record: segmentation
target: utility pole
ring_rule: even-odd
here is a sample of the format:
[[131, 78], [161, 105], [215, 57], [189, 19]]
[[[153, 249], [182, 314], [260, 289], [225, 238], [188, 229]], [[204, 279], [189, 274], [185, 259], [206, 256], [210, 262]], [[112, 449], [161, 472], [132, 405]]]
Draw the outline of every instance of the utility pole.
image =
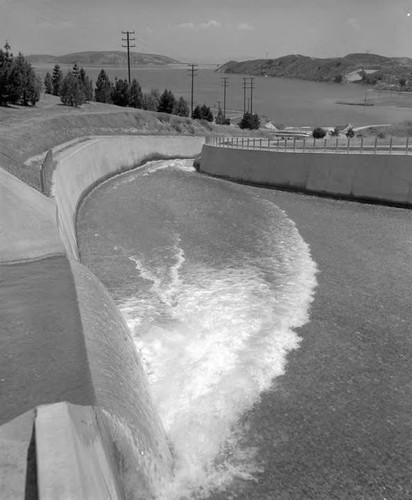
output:
[[224, 91], [223, 100], [223, 114], [225, 121], [226, 119], [226, 92], [227, 88], [229, 85], [228, 80], [229, 82], [229, 77], [222, 77], [222, 83]]
[[134, 35], [136, 33], [133, 31], [122, 31], [121, 33], [126, 35], [126, 38], [122, 38], [122, 42], [126, 42], [126, 45], [121, 46], [127, 48], [128, 71], [128, 82], [130, 86], [131, 77], [130, 66], [130, 48], [132, 48], [136, 46], [129, 43], [135, 41], [135, 37], [130, 38], [130, 35]]
[[245, 114], [247, 110], [246, 107], [246, 97], [247, 83], [247, 79], [245, 76], [243, 79], [243, 95], [244, 99], [243, 112]]
[[250, 113], [253, 114], [253, 95], [254, 83], [254, 79], [252, 76], [250, 79]]
[[196, 69], [198, 65], [196, 64], [188, 64], [189, 70], [188, 76], [191, 76], [191, 106], [190, 117], [192, 117], [193, 113], [193, 103], [194, 85], [194, 77], [197, 76], [197, 69]]

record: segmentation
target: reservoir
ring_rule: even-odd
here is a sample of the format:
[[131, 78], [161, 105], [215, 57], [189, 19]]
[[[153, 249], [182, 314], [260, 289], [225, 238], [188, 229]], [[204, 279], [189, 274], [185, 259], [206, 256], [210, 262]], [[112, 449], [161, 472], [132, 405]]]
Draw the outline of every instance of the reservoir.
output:
[[[356, 84], [344, 84], [264, 77], [255, 77], [255, 88], [253, 98], [253, 110], [261, 116], [265, 116], [276, 124], [299, 126], [331, 126], [351, 124], [355, 126], [394, 123], [411, 120], [412, 98], [409, 93], [397, 94], [392, 95], [392, 104], [383, 106], [384, 99], [379, 100], [377, 93], [364, 85]], [[243, 112], [243, 78], [249, 75], [234, 75], [217, 73], [215, 67], [199, 67], [194, 82], [194, 105], [207, 103], [216, 115], [218, 101], [223, 102], [223, 92], [221, 82], [221, 76], [229, 76], [229, 86], [227, 92], [227, 107], [230, 116], [241, 116]], [[183, 96], [189, 103], [191, 85], [186, 66], [179, 67], [133, 68], [131, 78], [136, 78], [145, 93], [156, 87], [162, 92], [165, 88], [169, 89], [177, 96]], [[109, 66], [104, 68], [111, 80], [127, 77], [127, 66]], [[96, 66], [90, 67], [85, 66], [85, 70], [95, 84], [101, 68]], [[43, 77], [47, 71], [52, 72], [53, 65], [38, 65], [35, 69]], [[337, 104], [337, 101], [364, 103], [365, 99], [369, 103], [373, 102], [375, 106], [348, 105]], [[61, 66], [64, 75], [72, 66]]]
[[80, 210], [77, 225], [81, 259], [103, 282], [117, 303], [131, 331], [148, 379], [152, 398], [166, 432], [175, 461], [173, 481], [157, 493], [159, 498], [264, 499], [329, 498], [409, 498], [412, 493], [410, 480], [411, 452], [409, 421], [412, 405], [408, 390], [410, 381], [412, 313], [409, 304], [412, 263], [410, 211], [393, 208], [349, 203], [244, 186], [202, 176], [193, 169], [191, 160], [156, 161], [103, 183], [86, 198]]

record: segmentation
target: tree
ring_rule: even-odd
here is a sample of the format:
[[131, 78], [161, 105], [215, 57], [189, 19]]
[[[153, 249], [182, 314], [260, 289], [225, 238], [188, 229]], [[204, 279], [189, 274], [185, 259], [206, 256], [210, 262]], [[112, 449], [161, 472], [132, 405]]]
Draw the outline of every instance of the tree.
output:
[[313, 138], [317, 139], [321, 139], [325, 137], [327, 133], [324, 129], [320, 127], [316, 127], [313, 131], [312, 134]]
[[75, 106], [79, 106], [86, 101], [86, 97], [84, 91], [83, 85], [79, 78], [72, 73], [73, 72], [68, 72], [62, 82], [60, 92], [61, 101], [66, 105]]
[[[92, 101], [93, 99], [93, 84], [91, 80], [90, 80], [83, 67], [82, 66], [78, 72], [78, 77], [80, 82], [83, 87], [83, 89], [85, 96], [86, 102]], [[75, 75], [74, 71], [73, 74]]]
[[158, 112], [169, 113], [167, 114], [172, 114], [174, 109], [176, 105], [176, 101], [175, 97], [171, 91], [167, 89], [166, 88], [160, 97], [159, 104], [157, 110]]
[[61, 69], [59, 65], [57, 64], [56, 64], [53, 69], [52, 80], [52, 94], [57, 96], [60, 95], [60, 91], [63, 79], [63, 74]]
[[119, 79], [118, 81], [116, 78], [114, 88], [112, 89], [111, 98], [113, 104], [120, 106], [128, 106], [130, 97], [129, 86], [127, 80]]
[[200, 107], [198, 104], [194, 109], [192, 114], [192, 118], [195, 119], [201, 119], [201, 114]]
[[113, 86], [107, 74], [103, 68], [99, 74], [96, 83], [95, 94], [95, 98], [97, 102], [106, 103], [111, 103], [111, 97]]
[[5, 105], [11, 103], [17, 103], [19, 96], [17, 88], [16, 73], [14, 65], [13, 55], [10, 51], [10, 45], [6, 42], [4, 49], [0, 49], [0, 105]]
[[252, 130], [259, 129], [260, 125], [260, 120], [258, 115], [257, 114], [253, 114], [249, 112], [245, 112], [238, 126], [242, 129], [250, 129]]
[[160, 99], [160, 93], [158, 89], [157, 88], [153, 88], [149, 93], [144, 93], [142, 97], [142, 109], [152, 111], [157, 111], [159, 105]]
[[215, 119], [216, 124], [225, 125], [230, 125], [230, 119], [225, 117], [221, 108], [219, 108], [217, 115]]
[[193, 111], [192, 118], [195, 119], [203, 119], [209, 121], [213, 121], [213, 115], [211, 111], [210, 107], [206, 106], [206, 103], [201, 106], [197, 105]]
[[206, 106], [206, 104], [203, 104], [200, 109], [201, 119], [204, 119], [210, 122], [213, 122], [214, 117], [210, 107]]
[[44, 83], [45, 93], [48, 94], [52, 94], [53, 87], [52, 82], [52, 78], [50, 72], [47, 72], [44, 79]]
[[347, 130], [346, 134], [347, 138], [353, 138], [355, 135], [355, 133], [352, 127], [351, 127]]
[[179, 115], [177, 116], [188, 117], [189, 115], [189, 107], [187, 101], [182, 97], [180, 97], [176, 104], [174, 111], [174, 114]]
[[142, 90], [140, 85], [137, 81], [136, 79], [133, 79], [130, 87], [129, 96], [129, 104], [131, 107], [138, 108], [142, 108], [142, 96], [143, 98]]
[[36, 75], [31, 65], [20, 52], [14, 61], [15, 80], [16, 90], [18, 94], [18, 101], [26, 107], [30, 102], [33, 106], [39, 99], [42, 85], [40, 79], [36, 79]]

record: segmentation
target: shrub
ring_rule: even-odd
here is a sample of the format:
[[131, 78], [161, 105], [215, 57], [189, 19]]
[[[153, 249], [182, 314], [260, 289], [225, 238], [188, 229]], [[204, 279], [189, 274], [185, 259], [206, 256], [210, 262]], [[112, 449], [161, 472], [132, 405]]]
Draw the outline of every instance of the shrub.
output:
[[175, 97], [171, 91], [167, 89], [166, 88], [160, 97], [160, 98], [158, 106], [157, 111], [165, 113], [172, 114], [176, 106], [176, 101]]
[[353, 128], [349, 128], [346, 133], [346, 137], [351, 138], [353, 138], [355, 136], [355, 132], [354, 132]]
[[320, 127], [316, 127], [313, 131], [312, 134], [313, 138], [317, 139], [321, 139], [325, 137], [327, 133], [324, 129]]
[[335, 127], [334, 130], [333, 129], [330, 133], [330, 135], [333, 137], [338, 137], [339, 135], [339, 131], [337, 127]]
[[245, 112], [239, 124], [240, 129], [250, 129], [252, 130], [259, 129], [260, 125], [260, 120], [258, 115], [256, 114], [252, 114], [248, 112]]

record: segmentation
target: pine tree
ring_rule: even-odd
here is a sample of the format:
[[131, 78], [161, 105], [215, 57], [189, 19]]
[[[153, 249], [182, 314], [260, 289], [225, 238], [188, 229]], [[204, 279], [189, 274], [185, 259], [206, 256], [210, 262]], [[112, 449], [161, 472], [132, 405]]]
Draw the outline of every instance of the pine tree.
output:
[[13, 55], [10, 51], [10, 45], [6, 42], [4, 50], [0, 49], [0, 105], [12, 104], [18, 102], [19, 96], [17, 74], [14, 62]]
[[66, 105], [75, 106], [79, 106], [85, 102], [86, 98], [83, 86], [79, 78], [72, 73], [73, 72], [68, 72], [62, 82], [60, 93], [61, 101]]
[[95, 98], [97, 102], [106, 103], [111, 103], [111, 95], [113, 86], [107, 74], [103, 68], [99, 74], [96, 83], [95, 94]]
[[60, 95], [60, 91], [63, 79], [63, 74], [59, 65], [57, 64], [56, 64], [53, 69], [52, 80], [52, 94], [57, 96]]
[[210, 107], [206, 106], [206, 103], [201, 106], [197, 105], [194, 110], [192, 116], [193, 119], [203, 119], [209, 121], [213, 121], [213, 115], [211, 111]]
[[195, 119], [201, 119], [201, 114], [200, 107], [198, 104], [194, 109], [192, 114], [192, 118]]
[[34, 71], [31, 65], [20, 52], [14, 62], [14, 66], [16, 74], [17, 91], [19, 95], [19, 99], [20, 103], [26, 106], [30, 103], [34, 105], [39, 99], [41, 88], [41, 83], [39, 84]]
[[44, 81], [45, 93], [48, 94], [52, 94], [53, 87], [52, 82], [52, 78], [50, 74], [50, 72], [47, 72], [45, 76]]
[[210, 107], [206, 106], [206, 104], [203, 104], [200, 109], [201, 119], [204, 119], [210, 122], [212, 122], [214, 118], [211, 110]]
[[157, 110], [159, 112], [167, 113], [169, 114], [173, 113], [176, 104], [176, 100], [173, 94], [170, 90], [166, 89], [165, 89], [160, 98], [159, 104]]
[[92, 81], [90, 80], [83, 67], [82, 66], [78, 72], [78, 76], [79, 80], [80, 81], [84, 91], [85, 97], [86, 102], [89, 102], [93, 100], [93, 88]]
[[116, 78], [114, 87], [111, 94], [112, 103], [119, 106], [128, 106], [130, 97], [129, 85], [127, 80], [119, 79], [118, 81]]
[[189, 107], [187, 101], [182, 97], [180, 97], [176, 104], [174, 111], [174, 114], [179, 115], [177, 116], [188, 117], [189, 115]]
[[130, 87], [129, 94], [129, 106], [136, 108], [142, 108], [142, 96], [143, 98], [142, 90], [140, 85], [135, 78], [133, 80]]

